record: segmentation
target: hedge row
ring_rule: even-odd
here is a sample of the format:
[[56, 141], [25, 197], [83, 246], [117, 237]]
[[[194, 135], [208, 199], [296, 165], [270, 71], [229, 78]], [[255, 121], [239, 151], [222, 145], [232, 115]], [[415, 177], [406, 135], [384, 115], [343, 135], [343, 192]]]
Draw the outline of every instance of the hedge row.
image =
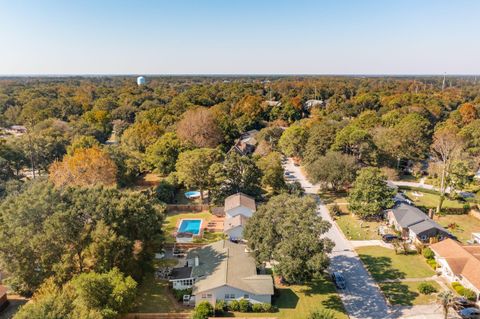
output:
[[227, 311], [242, 312], [246, 313], [249, 312], [272, 312], [276, 309], [270, 304], [266, 303], [254, 303], [252, 304], [249, 300], [245, 299], [238, 300], [233, 300], [229, 303], [227, 303], [223, 300], [217, 300], [215, 307], [215, 311], [218, 313], [222, 313]]
[[476, 301], [476, 296], [475, 292], [470, 289], [466, 288], [458, 282], [452, 282], [452, 288], [460, 295], [472, 301]]

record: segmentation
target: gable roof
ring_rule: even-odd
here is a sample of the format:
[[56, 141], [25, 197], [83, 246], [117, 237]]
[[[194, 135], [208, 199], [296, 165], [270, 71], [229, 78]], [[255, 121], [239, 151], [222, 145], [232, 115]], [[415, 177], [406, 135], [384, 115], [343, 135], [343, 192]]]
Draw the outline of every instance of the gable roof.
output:
[[444, 233], [449, 234], [449, 232], [444, 228], [434, 221], [428, 218], [422, 221], [412, 225], [408, 227], [412, 232], [418, 236], [424, 232], [434, 229]]
[[191, 250], [188, 254], [187, 259], [199, 257], [199, 266], [193, 268], [192, 276], [197, 278], [193, 288], [193, 294], [196, 294], [223, 286], [230, 286], [253, 294], [262, 295], [273, 295], [273, 278], [269, 275], [257, 275], [255, 260], [246, 250], [246, 246], [241, 244], [237, 244], [226, 240], [222, 240], [211, 244]]
[[255, 200], [252, 198], [242, 193], [237, 193], [235, 194], [230, 196], [225, 199], [225, 206], [224, 204], [225, 211], [228, 211], [238, 207], [242, 206], [246, 207], [250, 209], [254, 212], [256, 211], [256, 207]]
[[239, 214], [231, 218], [226, 219], [224, 223], [224, 230], [225, 232], [230, 230], [236, 227], [245, 225], [248, 219], [249, 218], [241, 214]]
[[456, 275], [460, 275], [468, 280], [473, 285], [480, 290], [480, 245], [464, 246], [461, 245], [457, 242], [451, 239], [446, 239], [442, 241], [431, 245], [430, 247], [438, 257], [445, 259], [451, 269]]
[[428, 216], [418, 208], [407, 204], [403, 202], [399, 202], [395, 207], [391, 209], [392, 212], [398, 224], [403, 228], [407, 228], [412, 225], [428, 219]]

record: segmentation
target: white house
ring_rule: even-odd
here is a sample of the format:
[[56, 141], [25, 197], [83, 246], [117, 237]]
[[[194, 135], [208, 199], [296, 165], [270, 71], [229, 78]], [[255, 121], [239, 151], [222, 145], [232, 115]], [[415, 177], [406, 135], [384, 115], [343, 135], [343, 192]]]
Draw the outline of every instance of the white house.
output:
[[254, 199], [242, 193], [237, 193], [226, 198], [224, 203], [225, 219], [228, 219], [240, 214], [246, 217], [251, 217], [256, 210], [256, 205]]
[[477, 301], [480, 301], [480, 245], [470, 245], [464, 246], [451, 239], [447, 239], [429, 246], [435, 255], [435, 259], [443, 276], [451, 282], [460, 282], [465, 287], [475, 292], [477, 296]]
[[227, 240], [222, 240], [211, 244], [193, 249], [188, 252], [187, 259], [187, 266], [180, 268], [175, 268], [172, 277], [171, 281], [175, 289], [192, 288], [192, 295], [194, 296], [196, 304], [205, 301], [215, 304], [217, 300], [224, 300], [228, 302], [234, 300], [247, 299], [252, 303], [271, 303], [271, 297], [274, 293], [273, 278], [269, 275], [261, 275], [257, 274], [256, 264], [254, 259], [247, 250], [245, 245], [237, 244]]
[[240, 214], [225, 220], [224, 225], [224, 232], [228, 237], [229, 239], [234, 240], [242, 240], [243, 238], [243, 233], [244, 227], [248, 219], [248, 218], [241, 214]]

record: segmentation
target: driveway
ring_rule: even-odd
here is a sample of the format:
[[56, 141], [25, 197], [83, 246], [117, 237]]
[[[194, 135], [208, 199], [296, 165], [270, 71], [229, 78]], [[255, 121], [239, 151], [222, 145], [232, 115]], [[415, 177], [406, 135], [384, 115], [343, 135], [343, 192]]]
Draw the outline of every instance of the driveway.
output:
[[319, 187], [308, 182], [300, 167], [294, 166], [290, 158], [284, 166], [286, 171], [290, 172], [291, 176], [288, 180], [296, 180], [300, 182], [306, 193], [316, 197], [318, 204], [318, 213], [324, 219], [330, 222], [332, 226], [326, 235], [329, 238], [336, 244], [331, 255], [331, 263], [330, 270], [340, 272], [345, 276], [347, 283], [347, 289], [339, 291], [340, 296], [351, 319], [360, 318], [364, 319], [375, 318], [389, 318], [390, 311], [384, 298], [378, 287], [373, 279], [367, 271], [350, 243], [344, 236], [330, 216], [327, 208], [321, 201], [317, 194]]

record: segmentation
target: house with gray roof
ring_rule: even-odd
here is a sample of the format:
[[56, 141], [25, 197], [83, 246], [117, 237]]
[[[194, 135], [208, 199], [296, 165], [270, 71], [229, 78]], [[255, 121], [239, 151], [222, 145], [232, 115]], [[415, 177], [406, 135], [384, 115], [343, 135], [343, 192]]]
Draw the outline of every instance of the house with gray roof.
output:
[[405, 239], [409, 239], [415, 242], [428, 243], [432, 237], [440, 240], [452, 236], [447, 230], [431, 219], [422, 211], [416, 207], [404, 202], [398, 202], [395, 206], [387, 211], [386, 215], [389, 225], [401, 233], [401, 236]]
[[[174, 289], [192, 288], [192, 296], [194, 296], [196, 305], [203, 301], [207, 301], [214, 305], [217, 300], [225, 300], [227, 303], [233, 300], [246, 299], [253, 303], [271, 303], [271, 297], [274, 292], [273, 278], [269, 275], [258, 275], [255, 261], [245, 245], [239, 244], [226, 240], [223, 240], [201, 247], [193, 249], [188, 252], [186, 265], [180, 269], [175, 269], [170, 280], [173, 284]], [[180, 276], [178, 278], [174, 277], [176, 273]], [[179, 286], [178, 281], [183, 281]]]

